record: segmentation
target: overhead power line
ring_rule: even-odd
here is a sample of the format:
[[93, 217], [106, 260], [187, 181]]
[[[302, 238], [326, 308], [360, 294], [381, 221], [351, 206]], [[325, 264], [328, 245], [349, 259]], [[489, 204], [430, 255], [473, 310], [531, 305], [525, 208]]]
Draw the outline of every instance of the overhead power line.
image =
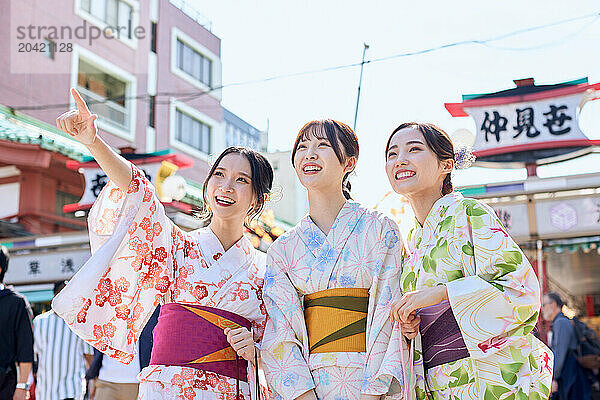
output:
[[[156, 100], [160, 97], [172, 97], [178, 100], [191, 100], [225, 88], [262, 83], [283, 79], [341, 70], [357, 67], [362, 65], [383, 62], [395, 59], [420, 55], [460, 46], [471, 45], [480, 45], [500, 50], [511, 50], [515, 51], [526, 50], [535, 50], [560, 44], [578, 35], [600, 19], [600, 11], [592, 13], [548, 23], [520, 29], [484, 39], [475, 39], [458, 41], [424, 49], [400, 53], [392, 55], [354, 63], [333, 66], [310, 70], [277, 75], [265, 78], [230, 83], [221, 85], [205, 90], [197, 90], [185, 92], [159, 92], [154, 95], [156, 104], [168, 104], [170, 99]], [[553, 41], [539, 45], [528, 47], [502, 47], [493, 43], [507, 38], [591, 18], [593, 19], [575, 32]], [[7, 106], [13, 110], [25, 111], [32, 110], [65, 109], [71, 107], [71, 103], [60, 103], [56, 104], [47, 104], [28, 106]], [[141, 95], [111, 97], [98, 101], [93, 100], [87, 103], [91, 105], [108, 101], [137, 100], [149, 101], [152, 96], [148, 94], [139, 94]]]

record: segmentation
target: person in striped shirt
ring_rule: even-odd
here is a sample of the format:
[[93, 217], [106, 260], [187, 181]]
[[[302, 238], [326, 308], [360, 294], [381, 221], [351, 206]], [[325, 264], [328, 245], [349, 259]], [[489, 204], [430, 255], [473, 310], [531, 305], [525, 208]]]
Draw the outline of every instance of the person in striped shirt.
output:
[[[93, 358], [93, 348], [71, 331], [65, 322], [51, 310], [37, 316], [33, 321], [34, 331], [34, 350], [38, 361], [36, 391], [36, 400], [47, 400], [82, 399], [85, 384], [84, 377], [86, 368]], [[64, 288], [66, 282], [60, 281], [54, 285], [54, 297]]]

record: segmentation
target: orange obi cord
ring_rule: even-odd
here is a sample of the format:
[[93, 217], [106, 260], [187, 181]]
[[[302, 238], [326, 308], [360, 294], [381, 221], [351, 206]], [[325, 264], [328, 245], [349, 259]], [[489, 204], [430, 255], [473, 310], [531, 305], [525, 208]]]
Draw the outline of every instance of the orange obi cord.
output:
[[366, 329], [369, 295], [369, 290], [362, 288], [336, 288], [328, 289], [310, 294], [304, 295], [304, 308], [305, 320], [308, 334], [310, 353], [339, 352], [366, 352]]

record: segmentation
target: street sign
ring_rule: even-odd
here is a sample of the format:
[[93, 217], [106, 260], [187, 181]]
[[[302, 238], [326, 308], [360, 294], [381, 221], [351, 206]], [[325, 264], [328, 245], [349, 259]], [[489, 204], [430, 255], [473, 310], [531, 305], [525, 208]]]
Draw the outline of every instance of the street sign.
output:
[[90, 256], [90, 252], [89, 247], [76, 248], [74, 249], [48, 250], [17, 252], [11, 252], [9, 268], [4, 279], [7, 284], [24, 284], [48, 282], [52, 282], [69, 279], [80, 269]]

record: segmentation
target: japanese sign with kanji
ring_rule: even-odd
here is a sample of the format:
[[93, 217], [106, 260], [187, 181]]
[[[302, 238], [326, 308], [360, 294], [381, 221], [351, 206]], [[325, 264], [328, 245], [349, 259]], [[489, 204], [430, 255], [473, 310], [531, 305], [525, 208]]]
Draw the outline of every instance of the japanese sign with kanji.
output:
[[[104, 172], [99, 168], [85, 168], [83, 172], [86, 184], [84, 193], [79, 203], [82, 204], [93, 204], [103, 188], [108, 182], [108, 178]], [[140, 167], [144, 172], [151, 182], [155, 182], [158, 171], [162, 163], [157, 163], [145, 164]]]
[[560, 147], [560, 142], [566, 142], [575, 140], [588, 139], [584, 133], [580, 130], [578, 122], [578, 109], [583, 98], [583, 92], [566, 96], [550, 98], [535, 101], [474, 107], [465, 107], [464, 109], [475, 121], [477, 130], [474, 146], [474, 152], [484, 152], [495, 149], [508, 147], [513, 151], [526, 150], [536, 144], [554, 142]]
[[5, 279], [6, 283], [15, 284], [49, 282], [68, 279], [72, 277], [87, 260], [90, 256], [90, 249], [86, 247], [84, 248], [76, 248], [53, 251], [25, 251], [21, 252], [12, 250], [10, 263], [11, 267], [7, 272]]

